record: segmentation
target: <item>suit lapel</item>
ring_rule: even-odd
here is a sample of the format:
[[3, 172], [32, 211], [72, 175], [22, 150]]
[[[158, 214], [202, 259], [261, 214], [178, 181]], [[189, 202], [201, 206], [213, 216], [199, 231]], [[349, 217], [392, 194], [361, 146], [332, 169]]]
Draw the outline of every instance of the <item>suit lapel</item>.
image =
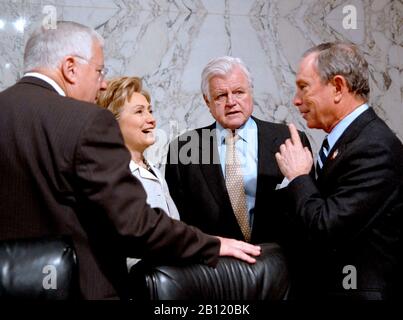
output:
[[342, 158], [346, 148], [350, 142], [354, 140], [361, 133], [365, 126], [366, 126], [377, 117], [376, 113], [374, 112], [372, 108], [370, 108], [364, 112], [350, 124], [337, 141], [331, 150], [330, 149], [329, 155], [326, 160], [318, 180], [321, 180], [325, 176], [329, 174], [337, 163], [340, 158]]
[[[265, 125], [265, 124], [258, 119], [253, 118], [257, 124], [258, 130], [258, 167], [257, 178], [256, 201], [257, 203], [260, 196], [267, 196], [267, 192], [270, 190], [274, 190], [277, 184], [279, 183], [276, 178], [279, 174], [279, 170], [277, 164], [275, 160], [275, 154], [278, 150], [282, 142], [272, 128], [269, 123]], [[263, 190], [263, 185], [270, 188], [268, 190]]]
[[[207, 127], [203, 128], [198, 132], [200, 136], [200, 152], [199, 156], [201, 172], [202, 172], [206, 182], [206, 184], [209, 188], [217, 204], [222, 208], [229, 208], [232, 210], [229, 197], [227, 191], [223, 174], [220, 162], [216, 136], [214, 132], [215, 128], [215, 123]], [[203, 166], [203, 160], [208, 162]], [[207, 160], [206, 156], [207, 153], [209, 156]]]

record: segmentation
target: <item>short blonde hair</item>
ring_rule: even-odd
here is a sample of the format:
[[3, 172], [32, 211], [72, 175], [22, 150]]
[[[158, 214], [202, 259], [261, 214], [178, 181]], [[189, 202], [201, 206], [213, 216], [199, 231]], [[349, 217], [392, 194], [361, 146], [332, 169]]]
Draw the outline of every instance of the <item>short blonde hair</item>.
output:
[[137, 92], [145, 96], [148, 102], [151, 103], [151, 98], [148, 92], [142, 89], [142, 80], [138, 77], [119, 77], [108, 81], [106, 90], [100, 92], [97, 102], [100, 106], [111, 111], [114, 115], [116, 119], [119, 119], [122, 109], [126, 101], [129, 100], [133, 93]]

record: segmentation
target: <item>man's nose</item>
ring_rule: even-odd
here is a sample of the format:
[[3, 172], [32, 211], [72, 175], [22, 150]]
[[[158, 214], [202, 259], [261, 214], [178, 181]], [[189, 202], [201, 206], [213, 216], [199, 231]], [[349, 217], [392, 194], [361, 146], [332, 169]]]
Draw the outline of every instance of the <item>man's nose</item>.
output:
[[302, 100], [298, 94], [297, 92], [294, 96], [293, 100], [293, 104], [298, 107], [299, 106], [302, 104]]
[[100, 83], [100, 90], [106, 90], [107, 86], [107, 84], [106, 80], [103, 79]]
[[229, 92], [227, 96], [227, 105], [234, 105], [236, 102], [235, 96], [231, 93]]

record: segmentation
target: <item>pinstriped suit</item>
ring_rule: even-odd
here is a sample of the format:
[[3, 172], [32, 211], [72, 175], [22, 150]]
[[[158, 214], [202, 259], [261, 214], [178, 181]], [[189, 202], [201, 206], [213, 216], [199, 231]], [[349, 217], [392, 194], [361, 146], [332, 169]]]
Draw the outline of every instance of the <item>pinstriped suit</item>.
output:
[[140, 182], [132, 176], [129, 167], [130, 156], [124, 145], [118, 125], [111, 113], [94, 105], [61, 96], [47, 83], [34, 77], [24, 77], [15, 85], [0, 93], [0, 129], [0, 239], [32, 237], [38, 237], [55, 234], [66, 234], [72, 237], [78, 254], [81, 294], [88, 299], [116, 298], [118, 293], [122, 296], [127, 296], [126, 256], [167, 260], [187, 258], [212, 264], [216, 263], [219, 249], [218, 240], [180, 222], [172, 220], [159, 209], [153, 210], [146, 204], [146, 195]]

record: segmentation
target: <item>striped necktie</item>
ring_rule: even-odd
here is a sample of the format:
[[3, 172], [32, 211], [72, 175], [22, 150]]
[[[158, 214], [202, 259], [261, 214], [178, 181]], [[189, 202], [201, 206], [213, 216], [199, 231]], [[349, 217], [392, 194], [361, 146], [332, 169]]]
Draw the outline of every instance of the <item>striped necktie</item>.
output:
[[325, 162], [330, 150], [329, 151], [329, 146], [328, 142], [327, 137], [326, 137], [323, 142], [321, 147], [319, 151], [316, 167], [316, 172], [318, 177], [319, 176], [325, 163]]

